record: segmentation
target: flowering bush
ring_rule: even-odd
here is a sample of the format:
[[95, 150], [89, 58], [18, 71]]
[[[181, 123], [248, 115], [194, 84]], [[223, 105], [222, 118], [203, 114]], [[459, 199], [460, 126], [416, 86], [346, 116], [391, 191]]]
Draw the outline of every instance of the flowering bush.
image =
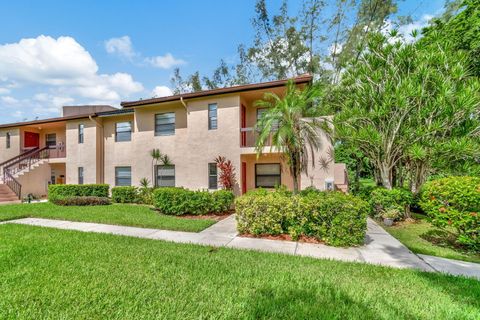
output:
[[419, 203], [421, 208], [431, 219], [432, 224], [438, 227], [443, 228], [450, 226], [456, 229], [458, 242], [476, 251], [480, 251], [480, 177], [466, 177], [449, 177], [427, 182], [422, 189]]
[[222, 156], [218, 156], [215, 160], [217, 167], [220, 171], [219, 178], [219, 182], [222, 187], [228, 190], [233, 190], [233, 188], [236, 182], [235, 172], [235, 168], [230, 160], [226, 160], [226, 158]]

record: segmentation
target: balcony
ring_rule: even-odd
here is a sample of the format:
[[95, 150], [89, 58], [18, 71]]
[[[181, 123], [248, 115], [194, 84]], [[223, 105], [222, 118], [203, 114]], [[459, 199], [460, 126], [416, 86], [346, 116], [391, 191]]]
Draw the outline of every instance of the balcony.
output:
[[66, 148], [64, 144], [58, 144], [54, 146], [49, 146], [48, 150], [49, 154], [49, 158], [52, 159], [62, 158], [66, 158]]
[[[252, 127], [245, 128], [240, 128], [240, 145], [242, 153], [243, 154], [257, 153], [256, 152], [255, 148], [259, 133]], [[275, 150], [271, 150], [271, 134], [263, 149], [263, 153], [267, 153], [276, 152]]]

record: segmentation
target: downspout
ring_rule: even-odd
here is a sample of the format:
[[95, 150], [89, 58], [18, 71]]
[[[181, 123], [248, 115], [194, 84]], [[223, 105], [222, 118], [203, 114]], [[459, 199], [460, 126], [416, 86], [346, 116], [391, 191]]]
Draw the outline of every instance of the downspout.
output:
[[182, 96], [181, 95], [180, 100], [181, 102], [188, 114], [188, 108]]
[[104, 152], [104, 128], [103, 124], [98, 121], [91, 116], [93, 115], [89, 115], [89, 120], [93, 122], [101, 128], [100, 150], [100, 183], [104, 183]]

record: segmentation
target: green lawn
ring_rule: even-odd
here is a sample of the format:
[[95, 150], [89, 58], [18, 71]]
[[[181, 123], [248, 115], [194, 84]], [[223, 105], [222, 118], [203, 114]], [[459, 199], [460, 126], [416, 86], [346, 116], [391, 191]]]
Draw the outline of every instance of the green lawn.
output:
[[222, 248], [216, 249], [206, 247], [102, 234], [88, 233], [10, 224], [0, 226], [0, 319], [7, 319], [261, 319], [480, 319], [480, 281], [437, 274], [375, 266]]
[[187, 219], [170, 216], [162, 215], [146, 206], [122, 204], [115, 204], [107, 206], [85, 206], [81, 207], [67, 206], [57, 206], [50, 203], [37, 203], [33, 204], [22, 204], [6, 205], [0, 206], [0, 221], [26, 217], [31, 217], [78, 221], [142, 227], [184, 231], [198, 232], [214, 224], [215, 220], [205, 219]]
[[395, 226], [389, 227], [384, 226], [385, 229], [411, 250], [416, 253], [442, 257], [460, 260], [480, 263], [480, 254], [471, 253], [454, 247], [451, 243], [454, 240], [446, 241], [448, 238], [448, 232], [442, 231], [434, 227], [426, 220], [424, 216], [418, 215], [414, 215], [418, 222], [410, 224], [400, 224]]

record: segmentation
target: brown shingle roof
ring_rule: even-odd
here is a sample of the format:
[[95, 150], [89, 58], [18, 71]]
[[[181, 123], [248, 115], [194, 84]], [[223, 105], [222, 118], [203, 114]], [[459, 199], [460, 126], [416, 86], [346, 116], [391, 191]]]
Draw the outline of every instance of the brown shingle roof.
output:
[[0, 125], [0, 128], [5, 128], [21, 126], [34, 125], [48, 123], [59, 122], [69, 120], [73, 120], [78, 119], [87, 118], [90, 116], [95, 116], [95, 114], [84, 114], [80, 115], [68, 116], [63, 117], [49, 118], [45, 119], [20, 122], [15, 123], [3, 124]]
[[286, 85], [289, 80], [293, 80], [297, 84], [299, 84], [311, 82], [312, 76], [307, 74], [293, 78], [260, 83], [251, 84], [235, 86], [224, 88], [220, 88], [211, 90], [207, 90], [164, 97], [147, 99], [142, 100], [121, 102], [121, 106], [125, 108], [139, 106], [172, 101], [179, 100], [182, 98], [185, 99], [209, 96], [223, 94], [240, 92], [252, 90], [265, 89], [282, 86]]

